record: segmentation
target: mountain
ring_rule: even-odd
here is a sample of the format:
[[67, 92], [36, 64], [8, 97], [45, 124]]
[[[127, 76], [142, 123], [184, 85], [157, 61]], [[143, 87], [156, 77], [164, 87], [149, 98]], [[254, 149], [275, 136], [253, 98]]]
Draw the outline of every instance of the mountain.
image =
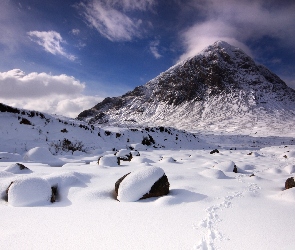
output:
[[268, 128], [278, 134], [293, 127], [295, 120], [295, 91], [287, 86], [280, 78], [265, 67], [256, 63], [240, 49], [222, 41], [217, 41], [197, 55], [177, 64], [150, 81], [119, 97], [106, 98], [92, 108], [79, 114], [78, 119], [94, 124], [121, 126], [135, 126], [135, 127], [156, 125], [167, 126], [188, 130], [231, 131], [258, 131], [262, 128]]

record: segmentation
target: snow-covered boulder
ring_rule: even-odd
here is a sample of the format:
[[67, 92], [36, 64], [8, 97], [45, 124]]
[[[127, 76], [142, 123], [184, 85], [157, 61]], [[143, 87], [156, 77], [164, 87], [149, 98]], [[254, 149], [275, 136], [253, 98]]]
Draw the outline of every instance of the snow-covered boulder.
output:
[[36, 162], [40, 163], [47, 164], [54, 167], [60, 167], [65, 163], [52, 155], [48, 148], [44, 147], [36, 147], [31, 149], [24, 155], [23, 159], [28, 162]]
[[116, 166], [120, 165], [120, 160], [117, 156], [113, 155], [107, 155], [100, 157], [98, 160], [98, 165], [103, 166], [112, 167], [116, 167]]
[[124, 202], [131, 202], [146, 198], [155, 197], [166, 195], [169, 193], [169, 187], [170, 185], [163, 169], [158, 167], [152, 166], [143, 167], [131, 173], [125, 175], [118, 180], [115, 185], [115, 192], [119, 201]]
[[176, 163], [176, 160], [174, 158], [170, 157], [164, 157], [159, 161], [162, 163]]
[[26, 177], [13, 181], [9, 187], [7, 192], [8, 198], [8, 203], [13, 206], [19, 206], [17, 207], [26, 206], [38, 206], [47, 205], [51, 203], [52, 190], [50, 185], [48, 181], [39, 177]]
[[116, 154], [117, 158], [118, 156], [120, 160], [125, 161], [131, 161], [132, 157], [131, 151], [126, 149], [123, 149], [119, 150]]
[[9, 172], [15, 174], [25, 174], [32, 173], [32, 171], [28, 168], [24, 166], [25, 165], [18, 163], [14, 163], [16, 164], [13, 164], [5, 168], [4, 171]]
[[21, 155], [15, 153], [1, 152], [0, 153], [0, 162], [10, 162], [21, 161], [22, 159]]

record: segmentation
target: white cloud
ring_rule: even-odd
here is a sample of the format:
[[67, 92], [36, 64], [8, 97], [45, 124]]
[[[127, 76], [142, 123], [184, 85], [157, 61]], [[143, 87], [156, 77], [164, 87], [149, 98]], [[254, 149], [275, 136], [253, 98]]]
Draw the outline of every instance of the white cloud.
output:
[[156, 41], [152, 41], [150, 44], [150, 50], [154, 57], [157, 59], [161, 58], [163, 56], [159, 53], [158, 48], [159, 44], [160, 44], [159, 40], [154, 40]]
[[71, 32], [73, 35], [79, 35], [80, 34], [80, 30], [78, 29], [72, 29]]
[[96, 96], [87, 96], [82, 94], [85, 88], [85, 84], [71, 76], [63, 75], [54, 76], [46, 73], [35, 73], [26, 74], [22, 71], [18, 69], [14, 69], [7, 72], [0, 72], [0, 102], [13, 106], [28, 109], [37, 110], [42, 112], [53, 113], [71, 117], [76, 117], [80, 112], [93, 106], [103, 99], [103, 98]]
[[129, 15], [131, 10], [132, 11], [136, 10], [145, 11], [149, 9], [154, 5], [154, 0], [107, 0], [101, 1], [97, 0], [93, 0], [86, 3], [81, 2], [77, 7], [79, 8], [81, 14], [85, 19], [89, 25], [93, 27], [102, 35], [112, 41], [129, 41], [136, 37], [140, 37], [142, 32], [141, 26], [143, 21], [137, 18], [133, 18]]
[[274, 2], [268, 3], [262, 0], [253, 0], [249, 1], [243, 0], [239, 1], [231, 0], [210, 0], [206, 1], [192, 1], [191, 3], [201, 16], [205, 16], [204, 21], [198, 21], [189, 28], [181, 33], [181, 38], [185, 47], [185, 52], [180, 58], [181, 60], [194, 55], [202, 49], [211, 44], [217, 40], [224, 40], [240, 47], [250, 53], [249, 48], [245, 45], [247, 41], [252, 40], [260, 39], [266, 36], [280, 40], [282, 44], [290, 45], [295, 43], [295, 3], [288, 3], [274, 6]]
[[47, 31], [49, 32], [43, 31], [31, 31], [27, 33], [29, 36], [31, 40], [35, 42], [41, 46], [48, 52], [55, 55], [61, 55], [69, 59], [73, 61], [77, 58], [75, 56], [70, 54], [65, 51], [61, 44], [66, 42], [64, 41], [59, 33], [55, 31]]

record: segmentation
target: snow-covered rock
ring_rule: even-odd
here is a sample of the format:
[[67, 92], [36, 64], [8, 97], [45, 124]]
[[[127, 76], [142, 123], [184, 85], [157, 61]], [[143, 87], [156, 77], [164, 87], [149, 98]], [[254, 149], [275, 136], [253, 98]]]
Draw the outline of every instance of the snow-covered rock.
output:
[[123, 149], [119, 150], [116, 154], [116, 156], [120, 158], [120, 160], [127, 161], [131, 161], [132, 157], [131, 151], [126, 149]]
[[48, 181], [42, 178], [36, 177], [26, 177], [24, 178], [18, 179], [12, 182], [13, 183], [9, 186], [8, 193], [8, 202], [10, 205], [19, 207], [24, 206], [39, 206], [51, 204], [50, 203], [52, 192], [51, 186]]
[[24, 155], [23, 159], [28, 162], [37, 162], [50, 165], [50, 166], [59, 167], [60, 167], [65, 163], [52, 155], [48, 148], [42, 147], [36, 147], [31, 149]]
[[159, 161], [162, 163], [176, 163], [176, 160], [174, 158], [170, 157], [164, 157]]
[[100, 157], [98, 161], [98, 165], [100, 166], [115, 167], [120, 165], [119, 162], [119, 160], [117, 156], [113, 155], [106, 155], [101, 157]]
[[[151, 166], [153, 167], [143, 167], [129, 174], [121, 181], [117, 191], [118, 193], [117, 199], [122, 202], [131, 202], [136, 201], [140, 199], [151, 190], [152, 186], [162, 177], [165, 175], [164, 171], [162, 168]], [[168, 189], [169, 191], [169, 187], [168, 185]]]
[[18, 163], [14, 163], [16, 164], [13, 164], [5, 168], [4, 171], [9, 172], [15, 174], [25, 174], [32, 173], [32, 171], [28, 168], [24, 166], [25, 165]]

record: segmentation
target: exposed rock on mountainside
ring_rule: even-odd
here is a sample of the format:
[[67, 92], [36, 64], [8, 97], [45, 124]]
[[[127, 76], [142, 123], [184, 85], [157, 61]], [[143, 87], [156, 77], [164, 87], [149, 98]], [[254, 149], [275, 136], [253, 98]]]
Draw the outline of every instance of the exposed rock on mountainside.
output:
[[294, 122], [295, 112], [295, 91], [287, 86], [280, 78], [263, 66], [257, 64], [240, 49], [219, 40], [194, 57], [177, 64], [144, 85], [137, 87], [133, 90], [119, 97], [107, 98], [89, 110], [86, 110], [79, 114], [78, 118], [94, 124], [108, 124], [120, 126], [162, 125], [188, 129], [206, 128], [217, 129], [231, 129], [231, 130], [264, 126], [271, 126], [276, 127], [276, 123], [286, 122], [286, 128]]

